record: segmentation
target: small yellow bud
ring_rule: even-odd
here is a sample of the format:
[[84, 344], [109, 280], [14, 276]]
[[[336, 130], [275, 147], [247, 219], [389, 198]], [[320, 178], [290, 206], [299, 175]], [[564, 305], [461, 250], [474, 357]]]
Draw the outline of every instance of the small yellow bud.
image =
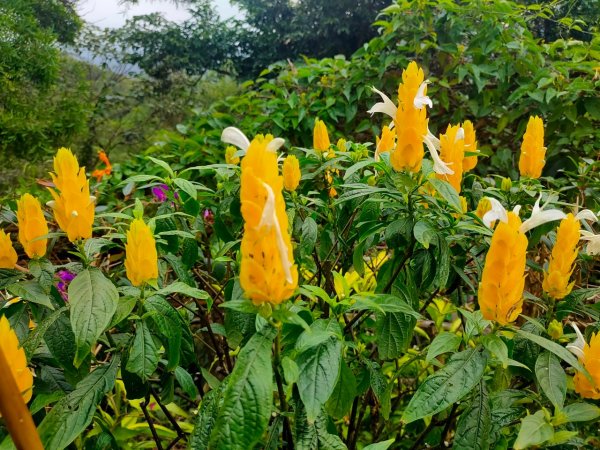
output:
[[377, 182], [377, 177], [373, 176], [370, 176], [367, 180], [367, 184], [370, 186], [375, 186]]
[[290, 192], [295, 191], [299, 184], [301, 173], [298, 159], [293, 155], [288, 155], [283, 163], [282, 170], [284, 188]]
[[556, 340], [560, 339], [563, 335], [563, 328], [562, 323], [559, 322], [555, 319], [550, 322], [550, 323], [548, 327], [548, 334], [555, 340]]
[[38, 239], [48, 234], [48, 227], [40, 203], [36, 198], [29, 194], [25, 194], [17, 201], [17, 216], [19, 228], [19, 239], [27, 255], [31, 258], [39, 258], [45, 255], [47, 248], [47, 239]]
[[510, 178], [506, 177], [505, 179], [504, 177], [501, 183], [501, 187], [502, 191], [506, 192], [510, 192], [512, 187], [512, 181]]
[[225, 151], [225, 159], [227, 164], [231, 164], [235, 165], [239, 164], [240, 160], [239, 156], [234, 156], [237, 151], [237, 149], [233, 146], [228, 146]]
[[313, 147], [319, 154], [329, 149], [330, 145], [330, 141], [326, 126], [324, 122], [320, 119], [316, 119], [314, 128], [313, 133]]
[[348, 150], [346, 148], [347, 141], [344, 138], [340, 138], [337, 142], [336, 146], [340, 151], [344, 151]]

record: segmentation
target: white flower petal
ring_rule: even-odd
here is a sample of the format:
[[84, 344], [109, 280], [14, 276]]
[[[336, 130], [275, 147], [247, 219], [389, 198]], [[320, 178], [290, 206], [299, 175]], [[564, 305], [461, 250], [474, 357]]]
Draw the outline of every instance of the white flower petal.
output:
[[427, 104], [431, 109], [433, 105], [431, 100], [428, 96], [424, 95], [425, 88], [430, 82], [429, 80], [425, 80], [420, 86], [414, 99], [413, 104], [415, 108], [420, 110], [423, 109]]
[[465, 139], [465, 135], [464, 128], [460, 127], [455, 137], [455, 142], [460, 141], [458, 140], [463, 140]]
[[586, 253], [592, 256], [600, 254], [600, 234], [595, 234], [591, 232], [584, 230], [580, 230], [581, 235], [580, 239], [589, 242], [586, 246]]
[[267, 199], [262, 213], [260, 222], [257, 228], [265, 227], [269, 229], [274, 226], [276, 234], [276, 242], [278, 249], [284, 274], [287, 282], [291, 284], [293, 280], [291, 273], [291, 268], [292, 266], [289, 260], [288, 251], [284, 241], [283, 236], [279, 222], [277, 218], [275, 207], [275, 196], [273, 191], [269, 184], [262, 182], [263, 185], [267, 192]]
[[545, 210], [541, 210], [540, 208], [536, 211], [534, 207], [531, 217], [522, 223], [520, 230], [523, 234], [530, 230], [538, 226], [552, 221], [561, 220], [567, 216], [562, 211], [557, 209]]
[[427, 138], [430, 139], [437, 151], [438, 150], [439, 151], [441, 144], [440, 140], [428, 129], [427, 132]]
[[598, 220], [597, 216], [590, 210], [586, 209], [581, 211], [576, 215], [576, 219], [580, 220], [581, 221], [587, 220], [593, 222], [597, 222]]
[[54, 200], [46, 202], [46, 205], [51, 208], [54, 209], [56, 204]]
[[582, 334], [579, 329], [575, 323], [571, 323], [571, 325], [575, 331], [577, 336], [576, 340], [566, 346], [567, 349], [577, 356], [580, 360], [584, 359], [583, 349], [586, 342]]
[[275, 152], [281, 147], [285, 144], [285, 140], [282, 138], [275, 138], [269, 142], [266, 147], [268, 151]]
[[369, 110], [367, 112], [372, 115], [375, 113], [383, 113], [389, 115], [393, 119], [395, 119], [397, 111], [397, 107], [396, 106], [389, 97], [382, 92], [378, 90], [374, 87], [371, 89], [382, 97], [383, 102], [378, 102]]
[[242, 131], [235, 127], [226, 127], [222, 133], [221, 140], [226, 143], [231, 144], [245, 151], [249, 147], [250, 143], [248, 139]]
[[427, 147], [432, 158], [433, 162], [433, 168], [436, 173], [442, 175], [451, 175], [455, 172], [440, 158], [434, 143], [428, 135], [423, 136], [423, 140]]
[[497, 220], [507, 223], [508, 221], [508, 217], [506, 209], [503, 206], [498, 200], [492, 197], [486, 197], [490, 202], [491, 208], [488, 212], [484, 214], [482, 220], [487, 227], [491, 228], [491, 223]]

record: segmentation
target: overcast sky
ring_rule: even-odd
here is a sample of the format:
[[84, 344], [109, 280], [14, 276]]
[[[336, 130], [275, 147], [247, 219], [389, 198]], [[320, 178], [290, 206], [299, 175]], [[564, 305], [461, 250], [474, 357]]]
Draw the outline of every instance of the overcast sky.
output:
[[[107, 27], [119, 27], [124, 24], [126, 20], [134, 16], [146, 14], [154, 12], [162, 12], [167, 19], [179, 22], [185, 20], [188, 16], [187, 11], [183, 8], [178, 8], [168, 1], [158, 0], [140, 0], [136, 6], [124, 6], [119, 4], [119, 0], [82, 0], [78, 8], [80, 14], [83, 19], [93, 24], [102, 28]], [[223, 18], [228, 18], [236, 14], [238, 10], [230, 5], [229, 0], [213, 0], [217, 10]]]

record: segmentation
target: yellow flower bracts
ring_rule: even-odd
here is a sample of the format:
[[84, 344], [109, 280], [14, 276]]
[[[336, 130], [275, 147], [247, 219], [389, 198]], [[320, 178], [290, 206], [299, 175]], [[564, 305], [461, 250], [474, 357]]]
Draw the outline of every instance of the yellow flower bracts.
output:
[[573, 379], [575, 391], [585, 398], [596, 399], [600, 399], [600, 333], [596, 333], [592, 335], [589, 345], [585, 342], [582, 349], [583, 355], [579, 357], [582, 364], [592, 377], [593, 383], [589, 381], [585, 374], [577, 372]]
[[407, 169], [414, 172], [419, 172], [424, 155], [423, 138], [428, 133], [428, 121], [426, 108], [416, 108], [413, 102], [419, 92], [419, 88], [423, 89], [422, 95], [426, 95], [426, 85], [422, 87], [424, 80], [424, 72], [413, 60], [402, 73], [402, 81], [398, 89], [398, 107], [394, 121], [395, 125], [397, 141], [395, 150], [391, 154], [391, 164], [395, 170]]
[[495, 321], [502, 325], [512, 322], [516, 319], [522, 310], [523, 294], [525, 278], [524, 274], [526, 263], [526, 253], [528, 242], [525, 234], [520, 231], [521, 221], [517, 215], [512, 212], [508, 212], [508, 222], [499, 222], [492, 237], [490, 248], [487, 254], [478, 293], [478, 302], [484, 318]]
[[139, 286], [143, 284], [158, 279], [158, 260], [155, 239], [151, 230], [141, 219], [134, 219], [131, 223], [129, 231], [127, 233], [127, 241], [125, 246], [126, 254], [125, 266], [127, 277], [134, 286]]
[[519, 163], [520, 176], [538, 179], [541, 175], [545, 163], [546, 146], [544, 148], [544, 125], [542, 119], [537, 116], [530, 117], [521, 147], [521, 153]]
[[449, 125], [445, 134], [440, 136], [440, 157], [452, 170], [454, 174], [436, 174], [437, 178], [448, 181], [456, 190], [459, 194], [461, 191], [461, 187], [463, 172], [464, 146], [464, 138], [459, 134], [460, 126], [451, 126]]
[[5, 358], [10, 368], [16, 384], [23, 397], [25, 403], [29, 402], [32, 396], [33, 377], [31, 372], [27, 366], [27, 362], [24, 349], [21, 347], [17, 337], [8, 320], [4, 315], [0, 319], [0, 344]]
[[288, 219], [282, 194], [283, 178], [279, 175], [276, 152], [267, 147], [274, 137], [258, 135], [251, 142], [241, 163], [241, 212], [245, 222], [241, 251], [240, 283], [247, 297], [257, 304], [269, 303], [278, 304], [289, 298], [296, 288], [298, 279], [297, 268], [294, 264], [291, 240], [288, 230]]
[[37, 239], [48, 234], [48, 227], [39, 200], [29, 194], [24, 194], [17, 202], [17, 215], [19, 230], [19, 240], [23, 247], [26, 254], [31, 258], [38, 258], [42, 257], [46, 254], [47, 246], [47, 239]]
[[299, 184], [301, 176], [301, 173], [298, 159], [293, 155], [288, 155], [284, 161], [282, 167], [283, 181], [285, 189], [290, 192], [295, 191]]
[[570, 293], [575, 282], [568, 283], [573, 269], [573, 265], [578, 253], [578, 243], [580, 239], [580, 224], [578, 219], [573, 216], [573, 214], [568, 214], [566, 218], [562, 220], [557, 231], [556, 242], [552, 251], [548, 267], [544, 274], [543, 289], [546, 293], [555, 299], [562, 299]]
[[89, 185], [84, 169], [79, 167], [77, 159], [70, 150], [61, 147], [54, 159], [54, 167], [55, 173], [51, 173], [54, 184], [59, 192], [49, 188], [54, 200], [48, 204], [53, 208], [55, 218], [60, 228], [67, 234], [69, 241], [73, 242], [79, 239], [86, 239], [92, 236], [92, 227], [94, 220], [94, 198], [90, 196]]
[[0, 229], [0, 269], [13, 269], [18, 261], [18, 256], [14, 248], [9, 235], [4, 232], [4, 230]]

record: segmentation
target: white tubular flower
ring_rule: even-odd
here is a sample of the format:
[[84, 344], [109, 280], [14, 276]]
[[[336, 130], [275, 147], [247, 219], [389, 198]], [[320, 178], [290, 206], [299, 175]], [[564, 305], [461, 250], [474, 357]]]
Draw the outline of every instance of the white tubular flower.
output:
[[464, 128], [460, 127], [455, 137], [455, 142], [460, 141], [458, 140], [463, 140], [465, 139], [465, 135]]
[[588, 242], [586, 246], [586, 253], [591, 256], [598, 255], [600, 254], [600, 234], [595, 234], [591, 232], [584, 230], [579, 231], [581, 235], [580, 239]]
[[373, 91], [380, 95], [383, 101], [379, 102], [372, 106], [367, 112], [372, 115], [375, 113], [383, 113], [389, 116], [393, 119], [395, 119], [397, 111], [397, 107], [387, 95], [373, 87], [372, 88]]
[[487, 197], [491, 205], [491, 209], [487, 212], [483, 216], [482, 220], [487, 227], [491, 229], [491, 223], [497, 220], [507, 223], [508, 221], [508, 217], [506, 209], [503, 206], [498, 200], [492, 197]]
[[221, 137], [221, 140], [226, 143], [233, 145], [237, 147], [245, 152], [249, 148], [250, 142], [246, 136], [242, 131], [235, 127], [228, 127], [223, 130]]
[[268, 143], [266, 148], [270, 151], [274, 153], [281, 147], [285, 144], [285, 140], [282, 138], [275, 138]]
[[428, 96], [424, 95], [425, 88], [430, 82], [429, 80], [425, 80], [420, 86], [414, 99], [413, 104], [415, 108], [420, 110], [424, 108], [427, 104], [431, 109], [433, 106], [431, 99]]
[[286, 280], [289, 284], [293, 283], [293, 278], [291, 272], [292, 265], [289, 260], [287, 247], [284, 241], [281, 227], [277, 218], [275, 204], [275, 196], [271, 186], [264, 182], [262, 183], [267, 193], [267, 199], [261, 215], [261, 219], [257, 227], [258, 228], [264, 227], [268, 229], [275, 228], [276, 237], [276, 241], [282, 266]]
[[581, 221], [586, 221], [597, 222], [598, 220], [597, 216], [590, 210], [589, 209], [585, 209], [576, 214], [575, 218]]
[[532, 211], [530, 218], [523, 222], [520, 228], [520, 232], [524, 233], [538, 226], [548, 222], [565, 219], [566, 215], [561, 210], [555, 209], [543, 210], [543, 207], [538, 206], [541, 200], [542, 196], [540, 193], [540, 196], [536, 202]]
[[571, 351], [575, 355], [581, 360], [585, 359], [584, 358], [583, 348], [586, 343], [584, 337], [575, 323], [571, 323], [571, 327], [572, 326], [577, 336], [576, 340], [566, 346], [567, 350]]
[[436, 173], [442, 175], [451, 175], [455, 173], [449, 166], [449, 165], [442, 160], [439, 155], [434, 141], [428, 135], [423, 136], [423, 141], [426, 145], [432, 158], [433, 162], [433, 168]]

